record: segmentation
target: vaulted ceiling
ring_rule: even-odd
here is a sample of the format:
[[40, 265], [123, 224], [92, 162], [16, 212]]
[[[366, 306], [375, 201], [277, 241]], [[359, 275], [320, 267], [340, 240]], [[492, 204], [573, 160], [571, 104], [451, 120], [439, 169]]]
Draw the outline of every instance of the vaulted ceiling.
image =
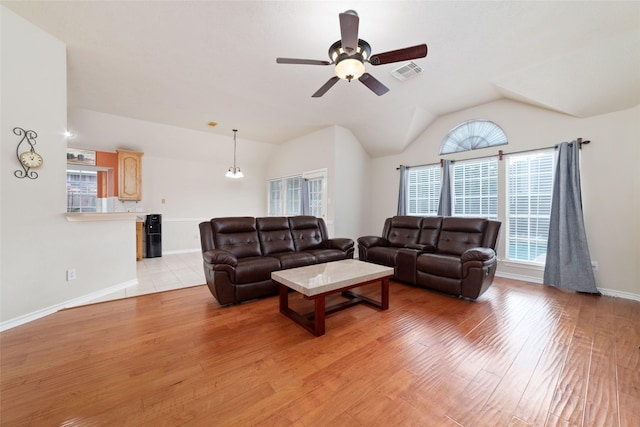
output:
[[[5, 1], [1, 3], [67, 44], [69, 106], [232, 136], [231, 128], [239, 128], [243, 138], [278, 144], [332, 124], [349, 128], [373, 157], [401, 152], [439, 116], [506, 97], [577, 117], [588, 117], [630, 108], [640, 103], [640, 2], [444, 1], [167, 1], [81, 1]], [[413, 61], [424, 71], [402, 82], [389, 73], [407, 62], [374, 66], [366, 64], [367, 70], [391, 90], [379, 97], [357, 81], [340, 81], [320, 99], [310, 97], [334, 74], [332, 66], [276, 64], [276, 56], [328, 60], [328, 47], [340, 37], [338, 13], [355, 9], [360, 17], [359, 36], [371, 44], [373, 54], [424, 43], [428, 44], [428, 57]], [[216, 128], [206, 127], [209, 120], [220, 123]]]

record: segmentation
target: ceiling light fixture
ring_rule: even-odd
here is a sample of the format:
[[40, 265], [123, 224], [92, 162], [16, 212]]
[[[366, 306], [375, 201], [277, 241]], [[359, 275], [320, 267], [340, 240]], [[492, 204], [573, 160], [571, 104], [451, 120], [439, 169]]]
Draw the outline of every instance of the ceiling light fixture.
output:
[[236, 144], [237, 146], [236, 137], [237, 129], [233, 129], [234, 135], [234, 156], [233, 167], [230, 167], [226, 173], [225, 176], [229, 178], [235, 178], [233, 179], [243, 178], [244, 176], [239, 167], [236, 166]]
[[354, 53], [348, 53], [343, 49], [341, 41], [336, 42], [329, 48], [329, 55], [335, 65], [335, 75], [341, 79], [349, 81], [360, 78], [364, 74], [365, 70], [364, 62], [367, 60], [371, 52], [371, 46], [365, 41], [359, 38], [357, 47]]

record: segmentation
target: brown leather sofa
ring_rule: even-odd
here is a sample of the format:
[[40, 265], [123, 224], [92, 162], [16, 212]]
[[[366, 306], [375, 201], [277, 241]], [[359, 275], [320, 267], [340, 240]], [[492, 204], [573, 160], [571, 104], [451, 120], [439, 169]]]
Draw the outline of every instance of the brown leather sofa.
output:
[[359, 256], [360, 260], [394, 267], [396, 280], [466, 298], [476, 299], [489, 288], [494, 278], [497, 265], [496, 248], [501, 222], [481, 218], [396, 216], [386, 219], [381, 236], [365, 236], [358, 239]]
[[278, 286], [271, 279], [271, 272], [279, 270], [351, 258], [354, 252], [354, 240], [345, 238], [329, 239], [326, 226], [323, 219], [310, 216], [297, 216], [293, 217], [235, 217], [215, 218], [199, 224], [204, 270], [208, 287], [215, 298], [222, 305], [238, 303], [278, 293]]

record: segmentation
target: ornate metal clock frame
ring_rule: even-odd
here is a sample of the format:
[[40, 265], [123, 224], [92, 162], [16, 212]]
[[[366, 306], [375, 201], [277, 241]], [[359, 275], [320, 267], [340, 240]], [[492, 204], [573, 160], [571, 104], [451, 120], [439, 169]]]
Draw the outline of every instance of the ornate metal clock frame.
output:
[[35, 153], [35, 149], [34, 147], [36, 143], [37, 133], [32, 130], [25, 130], [19, 127], [15, 127], [13, 130], [13, 133], [18, 136], [22, 137], [16, 148], [16, 155], [21, 166], [23, 170], [15, 170], [14, 175], [18, 178], [22, 178], [37, 179], [38, 175], [36, 171], [31, 170], [31, 168], [24, 165], [20, 158], [21, 152], [20, 148], [23, 143], [27, 143], [29, 147], [29, 151]]

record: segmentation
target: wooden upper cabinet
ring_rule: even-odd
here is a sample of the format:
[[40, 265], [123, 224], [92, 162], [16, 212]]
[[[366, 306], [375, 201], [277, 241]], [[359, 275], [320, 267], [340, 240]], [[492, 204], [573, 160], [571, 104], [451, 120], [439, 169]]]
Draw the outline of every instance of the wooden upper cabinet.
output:
[[129, 150], [116, 150], [118, 155], [118, 200], [139, 201], [142, 199], [142, 159], [143, 153]]

